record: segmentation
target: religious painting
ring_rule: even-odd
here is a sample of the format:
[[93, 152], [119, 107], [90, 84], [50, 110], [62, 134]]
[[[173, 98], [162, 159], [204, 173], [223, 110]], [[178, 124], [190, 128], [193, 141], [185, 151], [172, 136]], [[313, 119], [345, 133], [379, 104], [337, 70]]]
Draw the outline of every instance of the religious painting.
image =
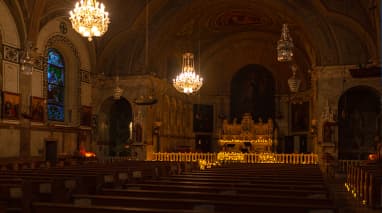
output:
[[31, 121], [38, 122], [43, 122], [44, 120], [45, 99], [44, 98], [36, 97], [32, 97], [31, 100], [31, 110], [30, 108], [31, 114]]
[[194, 104], [193, 109], [193, 128], [195, 132], [212, 132], [213, 130], [213, 107], [212, 105]]
[[291, 106], [291, 131], [294, 132], [305, 132], [309, 131], [309, 123], [310, 119], [309, 112], [309, 102], [303, 102], [301, 103], [292, 103]]
[[92, 122], [92, 113], [91, 115], [92, 108], [88, 106], [82, 106], [81, 111], [81, 119], [80, 121], [82, 126], [91, 126]]
[[3, 102], [2, 115], [3, 119], [19, 120], [20, 99], [20, 95], [15, 93], [5, 92], [3, 92]]

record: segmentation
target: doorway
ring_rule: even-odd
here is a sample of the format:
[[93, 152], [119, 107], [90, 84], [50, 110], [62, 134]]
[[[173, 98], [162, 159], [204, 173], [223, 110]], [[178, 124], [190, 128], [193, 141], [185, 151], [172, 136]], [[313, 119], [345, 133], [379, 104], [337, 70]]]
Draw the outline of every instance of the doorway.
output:
[[50, 165], [55, 165], [57, 161], [57, 141], [53, 140], [49, 140], [45, 141], [45, 161], [49, 162], [52, 164]]

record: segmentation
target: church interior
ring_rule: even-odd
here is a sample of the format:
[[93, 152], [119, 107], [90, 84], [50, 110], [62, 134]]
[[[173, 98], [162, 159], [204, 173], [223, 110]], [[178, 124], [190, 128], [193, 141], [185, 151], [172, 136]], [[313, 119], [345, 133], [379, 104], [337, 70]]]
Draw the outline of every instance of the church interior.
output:
[[157, 212], [365, 212], [380, 212], [382, 207], [382, 140], [381, 1], [375, 0], [93, 0], [0, 0], [0, 212]]

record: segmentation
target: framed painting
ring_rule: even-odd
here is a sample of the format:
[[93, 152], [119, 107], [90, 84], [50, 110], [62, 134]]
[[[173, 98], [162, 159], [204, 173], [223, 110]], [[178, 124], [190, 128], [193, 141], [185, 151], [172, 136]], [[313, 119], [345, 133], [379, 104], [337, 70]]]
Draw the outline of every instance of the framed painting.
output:
[[80, 121], [82, 126], [89, 126], [89, 128], [92, 124], [92, 108], [89, 106], [82, 106], [81, 111], [81, 121]]
[[17, 120], [19, 119], [20, 109], [20, 95], [16, 93], [7, 92], [3, 92], [2, 97], [3, 102], [2, 109], [2, 115], [3, 119]]
[[31, 97], [31, 110], [30, 108], [31, 115], [31, 121], [38, 122], [44, 122], [45, 106], [45, 100], [44, 98], [36, 97]]
[[298, 132], [305, 132], [309, 131], [309, 123], [310, 119], [309, 106], [309, 102], [304, 102], [300, 103], [293, 103], [291, 106], [291, 131], [295, 133]]

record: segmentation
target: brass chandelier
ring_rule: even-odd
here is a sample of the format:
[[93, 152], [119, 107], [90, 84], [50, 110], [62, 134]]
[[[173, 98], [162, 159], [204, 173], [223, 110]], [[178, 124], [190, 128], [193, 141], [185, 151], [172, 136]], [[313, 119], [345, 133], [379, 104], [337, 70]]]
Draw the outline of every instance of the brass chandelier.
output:
[[286, 62], [291, 61], [293, 56], [293, 52], [294, 46], [292, 38], [290, 35], [289, 30], [287, 24], [283, 24], [281, 34], [280, 40], [277, 43], [277, 60], [280, 62]]
[[92, 41], [92, 37], [99, 37], [103, 35], [108, 29], [108, 25], [110, 22], [108, 15], [108, 12], [105, 11], [105, 7], [103, 3], [100, 3], [95, 0], [82, 0], [79, 2], [77, 2], [74, 9], [70, 11], [70, 20], [74, 29], [80, 34], [84, 37], [87, 37], [89, 41]]
[[25, 75], [32, 75], [34, 63], [33, 59], [31, 56], [31, 52], [33, 47], [32, 42], [28, 41], [25, 43], [25, 47], [23, 53], [22, 51], [22, 55], [20, 58], [20, 65], [21, 73]]
[[177, 75], [175, 79], [173, 79], [173, 85], [176, 89], [178, 91], [182, 93], [189, 94], [191, 94], [197, 92], [202, 87], [203, 83], [203, 78], [199, 76], [199, 75], [195, 73], [194, 62], [194, 54], [189, 52], [187, 52], [183, 54], [183, 58], [182, 69], [181, 73]]

